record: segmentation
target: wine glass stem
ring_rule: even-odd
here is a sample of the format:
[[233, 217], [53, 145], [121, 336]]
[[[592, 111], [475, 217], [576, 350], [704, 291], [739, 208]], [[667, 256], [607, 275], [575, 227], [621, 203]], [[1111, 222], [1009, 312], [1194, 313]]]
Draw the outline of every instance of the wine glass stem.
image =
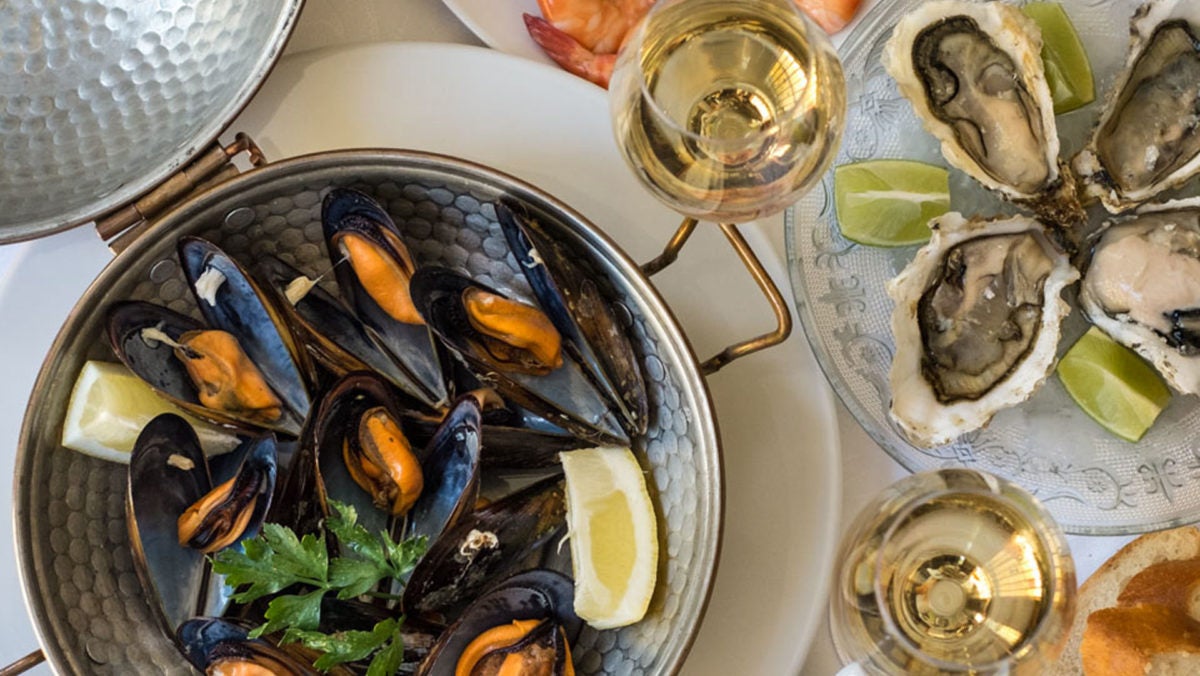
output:
[[[777, 323], [775, 330], [729, 346], [713, 357], [701, 364], [702, 373], [709, 376], [734, 360], [752, 353], [781, 343], [790, 335], [792, 328], [792, 318], [784, 297], [736, 226], [731, 223], [722, 223], [718, 225], [745, 265], [770, 304]], [[655, 274], [674, 262], [697, 226], [697, 220], [689, 217], [683, 221], [660, 255], [640, 267], [647, 276]]]

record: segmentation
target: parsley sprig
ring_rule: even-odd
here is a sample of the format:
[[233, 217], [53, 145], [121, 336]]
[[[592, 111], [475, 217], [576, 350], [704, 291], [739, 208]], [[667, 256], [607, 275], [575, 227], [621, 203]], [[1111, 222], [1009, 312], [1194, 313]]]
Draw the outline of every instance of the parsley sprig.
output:
[[[287, 526], [265, 523], [259, 535], [242, 541], [242, 550], [227, 549], [213, 558], [213, 571], [224, 576], [227, 585], [239, 590], [232, 598], [241, 604], [274, 594], [264, 614], [267, 621], [249, 633], [251, 637], [283, 631], [282, 643], [298, 642], [323, 653], [313, 666], [322, 671], [345, 662], [363, 660], [374, 653], [367, 675], [393, 674], [399, 667], [403, 658], [402, 617], [382, 620], [369, 631], [340, 631], [330, 635], [319, 631], [322, 598], [333, 591], [338, 599], [350, 599], [365, 595], [393, 599], [392, 595], [373, 591], [384, 578], [402, 580], [409, 574], [428, 546], [425, 536], [397, 542], [385, 531], [375, 536], [357, 522], [357, 512], [351, 505], [330, 501], [333, 512], [325, 524], [341, 545], [342, 556], [329, 558], [325, 534], [299, 536]], [[280, 593], [298, 584], [308, 589], [299, 593]]]

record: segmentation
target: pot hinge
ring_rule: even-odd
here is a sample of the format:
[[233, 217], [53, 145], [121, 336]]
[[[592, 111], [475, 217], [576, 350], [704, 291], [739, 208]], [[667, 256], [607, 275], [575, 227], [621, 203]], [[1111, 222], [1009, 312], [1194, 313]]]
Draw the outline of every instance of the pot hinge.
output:
[[256, 167], [266, 164], [266, 159], [261, 150], [247, 134], [237, 133], [233, 143], [227, 146], [215, 142], [197, 158], [146, 194], [129, 204], [96, 220], [96, 231], [114, 253], [120, 253], [148, 229], [154, 218], [164, 212], [200, 187], [214, 185], [237, 175], [239, 171], [232, 159], [242, 152], [247, 152], [250, 164]]

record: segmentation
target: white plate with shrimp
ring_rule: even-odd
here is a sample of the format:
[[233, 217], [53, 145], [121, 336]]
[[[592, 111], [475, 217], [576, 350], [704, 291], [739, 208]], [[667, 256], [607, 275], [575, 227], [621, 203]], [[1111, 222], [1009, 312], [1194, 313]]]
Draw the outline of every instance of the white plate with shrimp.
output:
[[[443, 0], [444, 4], [484, 43], [502, 52], [547, 63], [559, 62], [573, 72], [600, 84], [605, 84], [616, 52], [624, 35], [653, 4], [655, 0]], [[850, 24], [862, 4], [870, 4], [868, 0], [795, 0], [801, 9], [831, 34], [838, 34]], [[525, 14], [550, 20], [548, 24], [542, 24], [540, 41], [547, 45], [545, 50], [532, 38], [523, 18]], [[570, 34], [569, 38], [558, 34], [549, 24]], [[548, 51], [557, 52], [553, 60], [546, 55]]]

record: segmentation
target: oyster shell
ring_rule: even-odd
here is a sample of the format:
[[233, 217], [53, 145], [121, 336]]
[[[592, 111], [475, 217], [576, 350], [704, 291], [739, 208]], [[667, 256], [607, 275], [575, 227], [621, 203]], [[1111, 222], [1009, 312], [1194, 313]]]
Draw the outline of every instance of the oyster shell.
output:
[[885, 67], [926, 128], [939, 141], [946, 160], [988, 188], [1034, 210], [1043, 220], [1068, 228], [1086, 220], [1075, 192], [1075, 180], [1066, 166], [1058, 160], [1059, 146], [1052, 101], [1040, 55], [1042, 43], [1039, 28], [1015, 7], [999, 2], [981, 3], [945, 0], [928, 2], [904, 17], [896, 26], [881, 56]]
[[1174, 388], [1183, 393], [1200, 393], [1200, 201], [1192, 199], [1167, 203], [1127, 220], [1108, 224], [1097, 239], [1081, 285], [1079, 299], [1081, 308], [1093, 323], [1115, 340], [1135, 350], [1154, 365]]
[[1120, 213], [1186, 181], [1200, 171], [1200, 4], [1193, 0], [1149, 0], [1131, 18], [1131, 40], [1126, 67], [1118, 77], [1089, 145], [1074, 158], [1073, 165], [1087, 195], [1099, 197], [1109, 212]]
[[1059, 297], [1063, 289], [1079, 277], [1066, 256], [1050, 239], [1043, 223], [1023, 215], [1001, 220], [967, 219], [953, 211], [930, 222], [933, 237], [898, 276], [887, 284], [887, 293], [897, 303], [891, 319], [896, 348], [890, 374], [892, 394], [891, 416], [908, 439], [921, 446], [943, 445], [961, 434], [984, 426], [997, 411], [1024, 401], [1037, 390], [1054, 365], [1061, 321], [1069, 311], [1069, 305]]

